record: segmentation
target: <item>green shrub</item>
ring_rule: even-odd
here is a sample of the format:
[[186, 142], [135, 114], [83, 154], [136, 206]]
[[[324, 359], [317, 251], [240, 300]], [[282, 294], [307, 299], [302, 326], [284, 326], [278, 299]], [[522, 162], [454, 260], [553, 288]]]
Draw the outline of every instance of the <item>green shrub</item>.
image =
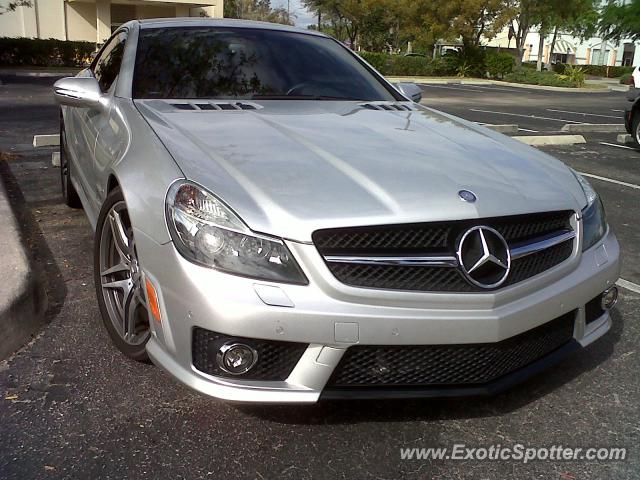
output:
[[564, 74], [558, 76], [560, 77], [561, 79], [570, 81], [574, 86], [579, 87], [584, 87], [586, 77], [584, 69], [578, 66], [572, 65], [567, 65], [564, 71]]
[[565, 73], [565, 70], [567, 66], [567, 64], [559, 63], [555, 63], [557, 64], [552, 64], [552, 71], [556, 73], [561, 75]]
[[2, 37], [0, 41], [0, 65], [11, 66], [23, 66], [21, 65], [52, 67], [80, 67], [85, 66], [96, 48], [96, 43], [87, 42], [67, 41], [52, 39], [35, 39]]
[[486, 54], [485, 50], [478, 48], [467, 48], [462, 50], [447, 53], [444, 57], [449, 64], [451, 70], [459, 77], [486, 77], [486, 69], [485, 60]]
[[396, 76], [402, 76], [406, 75], [417, 76], [427, 76], [431, 75], [430, 60], [424, 57], [410, 56], [395, 55], [391, 57], [391, 62], [389, 66], [389, 75]]
[[519, 69], [504, 77], [507, 82], [527, 84], [548, 86], [567, 87], [574, 87], [578, 86], [574, 82], [567, 78], [565, 78], [552, 72], [540, 72], [529, 69]]
[[456, 70], [456, 66], [449, 58], [443, 57], [439, 57], [432, 60], [431, 63], [432, 76], [447, 76], [454, 75]]
[[633, 78], [632, 73], [624, 73], [620, 78], [620, 83], [624, 85], [632, 85], [633, 83]]
[[467, 52], [449, 52], [441, 57], [434, 59], [427, 57], [395, 55], [373, 52], [360, 52], [361, 56], [382, 74], [388, 76], [469, 76], [486, 77], [485, 51], [480, 49], [467, 49]]
[[[617, 78], [629, 73], [633, 73], [633, 67], [614, 66], [596, 65], [580, 65], [586, 75], [611, 78]], [[553, 66], [554, 72], [564, 75], [566, 68], [571, 65], [557, 63]]]
[[384, 53], [374, 52], [360, 52], [360, 56], [377, 70], [381, 73], [385, 70], [387, 62], [389, 59], [390, 55]]
[[490, 52], [487, 53], [485, 62], [487, 71], [492, 78], [504, 78], [505, 75], [512, 73], [515, 66], [515, 59], [511, 54], [504, 52]]
[[382, 74], [388, 76], [435, 76], [452, 75], [456, 73], [456, 67], [445, 60], [441, 59], [433, 60], [427, 57], [395, 55], [375, 52], [359, 52], [362, 57]]

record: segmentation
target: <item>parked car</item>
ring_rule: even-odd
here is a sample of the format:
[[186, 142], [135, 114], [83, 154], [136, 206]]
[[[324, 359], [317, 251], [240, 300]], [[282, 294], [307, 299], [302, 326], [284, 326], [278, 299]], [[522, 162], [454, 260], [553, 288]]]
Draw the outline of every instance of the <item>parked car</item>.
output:
[[625, 125], [627, 132], [631, 134], [635, 143], [640, 146], [640, 89], [633, 89], [628, 99], [630, 103], [625, 110], [624, 117]]
[[636, 67], [632, 73], [632, 86], [638, 89], [640, 89], [640, 65]]
[[55, 83], [54, 96], [61, 105], [61, 186], [66, 204], [84, 209], [95, 232], [94, 261], [96, 294], [103, 322], [115, 345], [128, 357], [142, 361], [149, 359], [191, 388], [219, 398], [251, 402], [314, 402], [322, 398], [407, 397], [491, 394], [505, 389], [598, 339], [610, 329], [620, 267], [618, 241], [607, 225], [602, 201], [584, 177], [544, 153], [478, 125], [412, 102], [342, 44], [319, 33], [281, 25], [214, 19], [167, 19], [128, 22], [116, 30], [88, 70]]

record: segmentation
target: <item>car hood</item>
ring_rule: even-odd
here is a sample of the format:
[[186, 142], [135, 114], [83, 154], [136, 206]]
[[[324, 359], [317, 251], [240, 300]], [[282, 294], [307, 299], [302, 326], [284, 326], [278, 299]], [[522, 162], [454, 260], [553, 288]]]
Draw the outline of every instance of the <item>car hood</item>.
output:
[[[579, 211], [586, 203], [584, 193], [570, 170], [562, 163], [517, 141], [466, 121], [414, 104], [400, 103], [383, 110], [379, 104], [315, 101], [270, 101], [243, 104], [244, 111], [231, 104], [223, 110], [217, 110], [219, 101], [202, 110], [186, 101], [136, 100], [138, 109], [171, 153], [186, 178], [207, 188], [234, 209], [252, 230], [304, 242], [310, 241], [312, 232], [320, 228], [469, 219], [568, 209]], [[478, 197], [475, 203], [462, 202], [457, 192], [470, 189]]]

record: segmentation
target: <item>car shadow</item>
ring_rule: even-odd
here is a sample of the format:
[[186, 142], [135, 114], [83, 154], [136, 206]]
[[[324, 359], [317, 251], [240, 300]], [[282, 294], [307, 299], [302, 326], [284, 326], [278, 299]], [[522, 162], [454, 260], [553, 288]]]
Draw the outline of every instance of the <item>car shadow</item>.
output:
[[242, 404], [234, 404], [235, 408], [244, 414], [283, 424], [309, 425], [324, 424], [354, 424], [366, 422], [434, 421], [440, 420], [481, 418], [507, 414], [535, 402], [595, 369], [612, 356], [616, 344], [620, 341], [624, 328], [624, 319], [617, 309], [612, 310], [613, 325], [611, 331], [592, 345], [575, 353], [556, 366], [531, 378], [509, 390], [495, 396], [413, 400], [390, 400], [322, 401], [313, 405], [275, 405], [271, 406]]

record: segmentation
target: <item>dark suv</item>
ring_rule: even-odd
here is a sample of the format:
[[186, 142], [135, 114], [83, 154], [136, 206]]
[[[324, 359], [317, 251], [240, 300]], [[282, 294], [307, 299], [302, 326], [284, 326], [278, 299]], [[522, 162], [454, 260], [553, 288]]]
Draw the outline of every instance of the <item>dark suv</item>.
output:
[[631, 134], [636, 144], [640, 146], [640, 88], [631, 89], [631, 94], [628, 99], [630, 104], [625, 111], [624, 118], [627, 132]]

